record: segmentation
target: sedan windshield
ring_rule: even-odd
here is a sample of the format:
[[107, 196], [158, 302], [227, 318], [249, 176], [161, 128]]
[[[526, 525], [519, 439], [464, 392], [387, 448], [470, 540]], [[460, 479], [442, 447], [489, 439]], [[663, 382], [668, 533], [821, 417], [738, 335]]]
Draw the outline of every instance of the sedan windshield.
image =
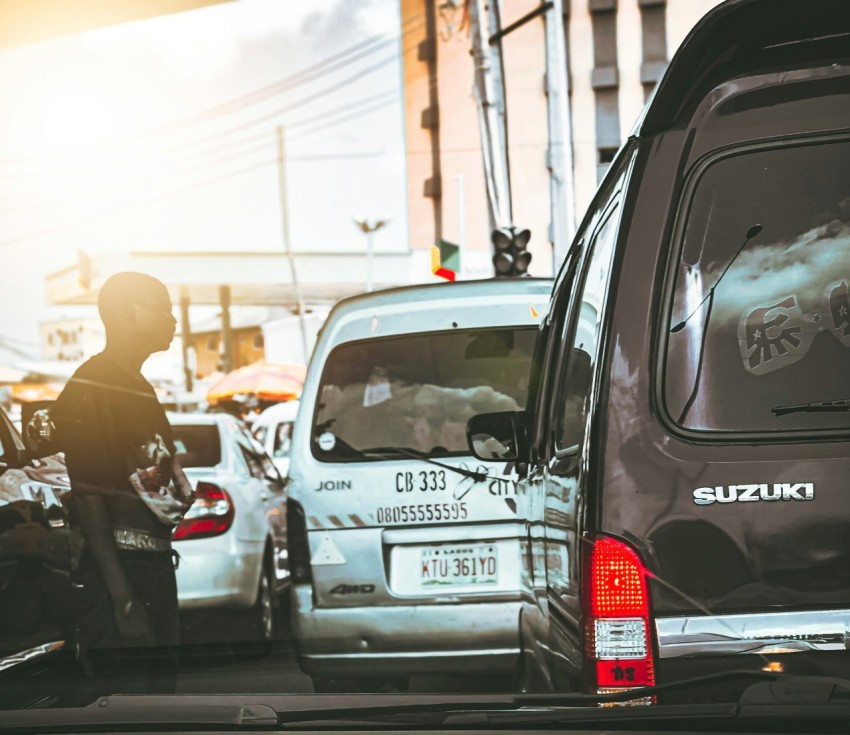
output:
[[467, 454], [466, 425], [469, 418], [480, 413], [525, 409], [536, 329], [522, 328], [403, 336], [346, 344], [336, 349], [326, 362], [314, 424], [314, 450], [321, 459], [332, 459], [345, 453], [340, 447], [346, 446], [359, 450], [381, 448], [406, 448], [433, 454]]

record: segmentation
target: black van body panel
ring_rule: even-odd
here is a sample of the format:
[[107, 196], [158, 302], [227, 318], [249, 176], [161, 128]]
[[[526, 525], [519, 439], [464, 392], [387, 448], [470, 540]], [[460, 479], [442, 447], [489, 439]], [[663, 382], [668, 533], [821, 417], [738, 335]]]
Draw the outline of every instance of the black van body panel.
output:
[[[786, 83], [786, 70], [724, 83], [698, 106], [688, 127], [641, 141], [648, 149], [645, 166], [635, 174], [640, 180], [625, 240], [620, 242], [621, 268], [609, 346], [605, 453], [601, 463], [605, 473], [598, 488], [601, 510], [595, 529], [631, 540], [659, 581], [652, 588], [654, 610], [658, 616], [708, 608], [715, 613], [759, 610], [763, 605], [806, 608], [850, 605], [850, 444], [847, 433], [827, 442], [805, 435], [783, 441], [733, 443], [730, 436], [680, 436], [661, 408], [657, 380], [662, 357], [664, 293], [661, 288], [675, 231], [677, 203], [685, 176], [705, 154], [746, 142], [827, 134], [850, 125], [850, 67], [814, 66], [799, 74], [797, 84], [811, 92], [808, 96]], [[767, 483], [812, 483], [815, 499], [772, 502], [750, 501], [696, 505], [693, 492], [699, 488]], [[757, 490], [740, 493], [759, 497]], [[658, 212], [670, 212], [666, 222]]]
[[[850, 609], [850, 430], [749, 435], [683, 429], [664, 407], [663, 374], [670, 305], [670, 262], [678, 256], [681, 200], [690, 174], [711, 155], [753, 145], [794, 145], [797, 140], [850, 137], [850, 3], [833, 0], [732, 0], [709, 13], [683, 44], [632, 137], [618, 155], [600, 192], [610, 183], [619, 162], [634, 155], [634, 167], [626, 182], [597, 370], [600, 389], [592, 408], [579, 484], [566, 487], [563, 478], [551, 474], [552, 458], [535, 457], [529, 471], [526, 493], [546, 498], [541, 512], [529, 518], [529, 546], [538, 538], [547, 558], [542, 561], [529, 552], [531, 586], [521, 619], [525, 658], [543, 664], [525, 674], [528, 689], [576, 690], [583, 678], [581, 555], [595, 534], [608, 534], [630, 542], [649, 569], [652, 618]], [[732, 656], [661, 658], [655, 650], [658, 681], [765, 664], [762, 656]], [[850, 675], [846, 653], [779, 653], [789, 671]], [[560, 546], [569, 552], [571, 583], [558, 589], [549, 566]], [[697, 504], [694, 490], [717, 487], [725, 499], [731, 486], [736, 486], [737, 501]], [[575, 284], [560, 282], [553, 296], [553, 311], [564, 306], [562, 290]], [[785, 500], [761, 500], [764, 485]], [[560, 410], [549, 392], [547, 415]], [[599, 193], [590, 211], [601, 205]]]
[[842, 0], [815, 0], [804, 2], [797, 0], [729, 0], [708, 13], [691, 31], [681, 45], [659, 85], [640, 123], [639, 136], [643, 138], [668, 131], [689, 116], [694, 106], [700, 103], [719, 82], [736, 77], [740, 72], [751, 73], [756, 65], [784, 64], [811, 56], [809, 49], [802, 47], [809, 38], [835, 42], [839, 59], [841, 44], [845, 49], [848, 39], [839, 37], [850, 32], [847, 26], [847, 4]]

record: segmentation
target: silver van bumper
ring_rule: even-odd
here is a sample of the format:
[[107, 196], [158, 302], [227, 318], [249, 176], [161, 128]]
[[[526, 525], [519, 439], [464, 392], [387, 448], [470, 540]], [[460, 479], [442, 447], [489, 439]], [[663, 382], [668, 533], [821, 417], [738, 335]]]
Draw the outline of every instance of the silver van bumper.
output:
[[333, 608], [314, 608], [310, 585], [297, 585], [292, 588], [292, 627], [301, 668], [308, 675], [320, 676], [447, 673], [482, 671], [497, 673], [512, 671], [519, 657], [519, 601]]

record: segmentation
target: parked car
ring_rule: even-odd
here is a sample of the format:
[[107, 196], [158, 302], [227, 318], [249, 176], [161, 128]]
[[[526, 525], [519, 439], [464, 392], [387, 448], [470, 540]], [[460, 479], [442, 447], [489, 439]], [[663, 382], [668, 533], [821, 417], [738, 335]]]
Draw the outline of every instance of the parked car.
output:
[[282, 476], [286, 477], [288, 473], [293, 429], [299, 406], [299, 401], [295, 400], [273, 405], [263, 411], [251, 425], [252, 432], [272, 459]]
[[740, 669], [848, 677], [850, 618], [850, 504], [847, 496], [850, 461], [850, 18], [846, 3], [737, 0], [710, 11], [682, 44], [633, 134], [614, 160], [582, 223], [556, 283], [540, 342], [540, 367], [527, 410], [477, 416], [468, 425], [475, 454], [520, 467], [519, 504], [527, 520], [526, 593], [523, 598], [521, 682], [526, 690], [615, 690]]
[[449, 671], [511, 672], [518, 657], [521, 524], [516, 514], [514, 472], [490, 461], [473, 461], [465, 439], [466, 419], [483, 408], [525, 407], [534, 343], [553, 282], [540, 279], [504, 279], [393, 289], [345, 299], [333, 309], [321, 333], [309, 367], [294, 433], [290, 469], [289, 540], [292, 575], [292, 625], [301, 667], [312, 678], [316, 690], [355, 690], [392, 684], [399, 687], [414, 673]]
[[226, 414], [169, 414], [178, 457], [196, 491], [196, 500], [173, 534], [174, 546], [180, 557], [177, 574], [180, 610], [189, 613], [200, 610], [229, 610], [237, 612], [244, 623], [242, 633], [268, 640], [274, 633], [273, 604], [288, 582], [286, 531], [286, 494], [282, 477], [262, 447], [239, 420]]
[[71, 637], [71, 598], [68, 521], [68, 481], [61, 458], [52, 456], [30, 460], [22, 436], [4, 411], [0, 408], [0, 671], [19, 663], [62, 648]]

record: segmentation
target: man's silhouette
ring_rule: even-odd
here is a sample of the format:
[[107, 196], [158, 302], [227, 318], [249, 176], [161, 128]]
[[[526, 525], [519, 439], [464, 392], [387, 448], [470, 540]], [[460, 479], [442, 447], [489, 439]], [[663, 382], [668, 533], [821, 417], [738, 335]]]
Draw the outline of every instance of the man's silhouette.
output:
[[80, 659], [87, 672], [101, 674], [122, 673], [134, 665], [141, 668], [146, 688], [157, 689], [173, 687], [173, 654], [162, 656], [160, 648], [177, 646], [179, 630], [172, 531], [192, 503], [192, 491], [177, 461], [169, 423], [152, 387], [140, 373], [143, 363], [152, 353], [168, 349], [176, 330], [168, 291], [160, 281], [141, 273], [120, 273], [107, 280], [99, 294], [98, 307], [106, 332], [106, 348], [79, 367], [51, 411], [59, 446], [65, 453], [74, 509], [72, 531], [76, 552], [72, 556], [72, 579], [75, 589], [76, 642]]

